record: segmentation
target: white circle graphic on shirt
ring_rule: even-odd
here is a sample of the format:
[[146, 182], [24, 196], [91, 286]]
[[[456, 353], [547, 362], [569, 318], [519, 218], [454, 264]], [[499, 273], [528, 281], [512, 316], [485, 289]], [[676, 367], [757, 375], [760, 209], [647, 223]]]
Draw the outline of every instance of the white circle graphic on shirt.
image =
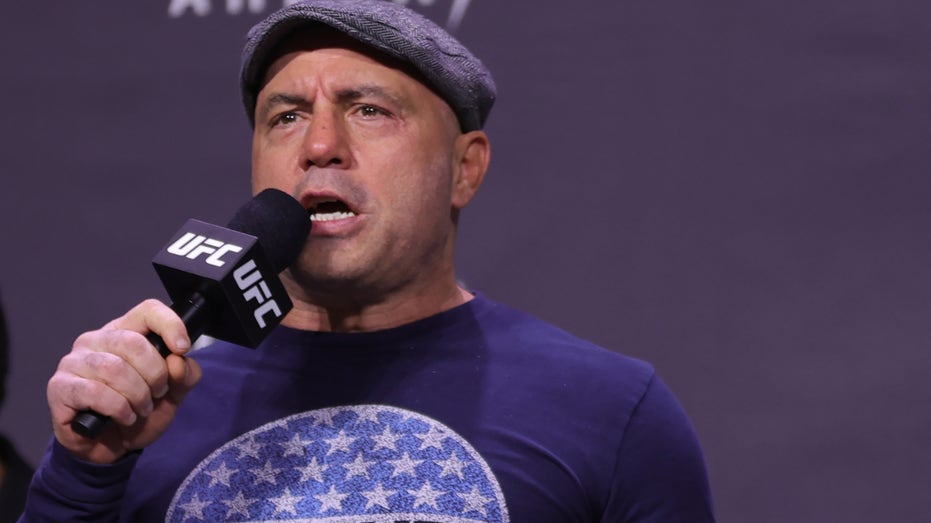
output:
[[462, 437], [438, 421], [410, 411], [383, 405], [363, 405], [322, 409], [294, 415], [259, 427], [221, 446], [197, 466], [179, 487], [169, 508], [166, 521], [173, 523], [215, 522], [400, 523], [509, 523], [508, 513], [500, 486], [484, 459]]

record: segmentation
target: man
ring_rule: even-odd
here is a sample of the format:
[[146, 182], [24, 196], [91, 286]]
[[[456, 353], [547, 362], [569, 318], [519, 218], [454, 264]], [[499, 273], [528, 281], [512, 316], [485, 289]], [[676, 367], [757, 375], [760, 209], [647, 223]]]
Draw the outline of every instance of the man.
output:
[[[457, 285], [453, 261], [457, 217], [480, 187], [490, 160], [489, 140], [482, 129], [494, 99], [494, 83], [482, 64], [442, 29], [404, 7], [377, 0], [315, 0], [284, 8], [254, 28], [245, 48], [242, 76], [243, 99], [254, 126], [252, 174], [255, 193], [270, 187], [288, 192], [307, 208], [313, 225], [300, 257], [280, 276], [296, 306], [255, 352], [220, 342], [187, 357], [191, 343], [178, 316], [160, 302], [147, 301], [97, 331], [81, 335], [50, 381], [48, 391], [55, 437], [33, 483], [24, 521], [116, 520], [125, 521], [530, 522], [713, 521], [704, 464], [692, 428], [673, 396], [647, 365], [590, 344]], [[89, 440], [70, 431], [75, 412], [94, 409], [115, 421], [99, 439]], [[163, 361], [144, 339], [145, 332], [159, 333], [174, 353]]]
[[[12, 443], [0, 434], [0, 523], [12, 523], [23, 508], [30, 479], [33, 473], [31, 466], [21, 457]], [[6, 379], [9, 368], [9, 337], [6, 320], [2, 304], [0, 302], [0, 408], [4, 402], [6, 387]]]

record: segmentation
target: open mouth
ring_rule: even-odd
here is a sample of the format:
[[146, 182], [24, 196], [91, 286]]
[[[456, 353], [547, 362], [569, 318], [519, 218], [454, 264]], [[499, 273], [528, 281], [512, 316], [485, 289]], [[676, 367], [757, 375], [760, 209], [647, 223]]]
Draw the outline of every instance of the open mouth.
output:
[[344, 219], [356, 216], [356, 214], [342, 201], [334, 199], [334, 200], [321, 201], [312, 206], [308, 211], [311, 222], [323, 222]]

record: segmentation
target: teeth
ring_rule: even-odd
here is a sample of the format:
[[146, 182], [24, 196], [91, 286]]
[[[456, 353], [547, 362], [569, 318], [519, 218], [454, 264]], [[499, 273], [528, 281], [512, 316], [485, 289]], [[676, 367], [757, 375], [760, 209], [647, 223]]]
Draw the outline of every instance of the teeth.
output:
[[313, 213], [310, 215], [310, 219], [312, 222], [321, 221], [330, 221], [348, 218], [355, 216], [355, 213], [351, 212], [341, 211], [340, 212], [322, 213]]

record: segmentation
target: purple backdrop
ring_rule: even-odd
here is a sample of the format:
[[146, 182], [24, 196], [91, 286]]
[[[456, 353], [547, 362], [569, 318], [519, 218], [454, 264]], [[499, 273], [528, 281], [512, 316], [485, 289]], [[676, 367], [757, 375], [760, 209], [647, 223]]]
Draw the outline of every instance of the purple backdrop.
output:
[[[721, 522], [927, 522], [925, 494], [931, 482], [928, 340], [931, 311], [929, 138], [931, 129], [931, 6], [927, 2], [878, 0], [755, 2], [534, 2], [521, 6], [489, 0], [413, 0], [409, 4], [454, 30], [495, 73], [501, 95], [488, 127], [495, 159], [485, 187], [463, 218], [459, 256], [462, 278], [471, 286], [611, 348], [653, 362], [692, 416], [705, 450]], [[249, 129], [237, 97], [238, 55], [245, 31], [281, 1], [195, 0], [20, 2], [6, 3], [0, 16], [0, 132], [2, 242], [0, 287], [14, 335], [13, 372], [0, 426], [36, 462], [49, 436], [44, 384], [77, 334], [100, 325], [146, 296], [165, 297], [149, 262], [156, 249], [189, 217], [223, 223], [248, 196]]]

